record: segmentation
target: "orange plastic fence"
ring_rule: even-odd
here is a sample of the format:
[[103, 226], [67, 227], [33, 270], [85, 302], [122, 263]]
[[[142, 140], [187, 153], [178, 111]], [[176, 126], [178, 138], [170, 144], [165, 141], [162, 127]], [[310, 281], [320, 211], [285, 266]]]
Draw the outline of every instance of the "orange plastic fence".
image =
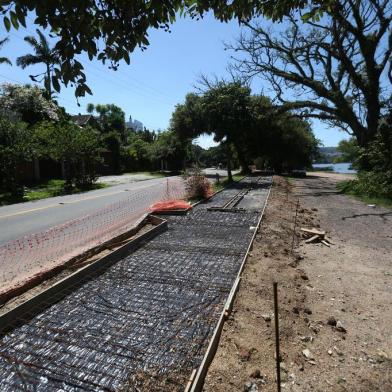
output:
[[183, 200], [168, 200], [166, 201], [162, 201], [155, 203], [150, 207], [150, 211], [153, 212], [162, 211], [181, 210], [185, 210], [191, 208], [191, 207], [190, 203]]

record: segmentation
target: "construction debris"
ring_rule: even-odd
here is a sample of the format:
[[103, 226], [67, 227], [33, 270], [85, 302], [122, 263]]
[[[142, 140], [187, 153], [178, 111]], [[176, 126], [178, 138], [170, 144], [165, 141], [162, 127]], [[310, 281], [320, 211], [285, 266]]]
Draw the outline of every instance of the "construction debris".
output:
[[305, 240], [305, 243], [312, 243], [317, 241], [318, 242], [328, 247], [330, 247], [332, 243], [328, 237], [326, 237], [326, 233], [324, 230], [320, 230], [315, 228], [311, 228], [311, 229], [302, 227], [300, 230], [307, 236], [310, 237]]

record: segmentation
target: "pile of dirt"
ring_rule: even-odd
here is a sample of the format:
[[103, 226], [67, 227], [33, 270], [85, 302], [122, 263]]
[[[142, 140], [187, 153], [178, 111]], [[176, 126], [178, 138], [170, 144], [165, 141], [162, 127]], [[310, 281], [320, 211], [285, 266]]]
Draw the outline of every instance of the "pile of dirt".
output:
[[[324, 214], [319, 214], [320, 200], [311, 203], [281, 177], [275, 177], [274, 184], [263, 220], [242, 277], [241, 284], [232, 312], [224, 327], [219, 347], [206, 379], [204, 391], [276, 391], [276, 381], [272, 282], [277, 281], [279, 285], [279, 310], [281, 353], [281, 372], [283, 391], [392, 391], [392, 368], [388, 348], [388, 333], [380, 334], [385, 325], [371, 326], [354, 333], [355, 303], [357, 299], [353, 293], [344, 296], [342, 303], [335, 282], [340, 282], [342, 272], [336, 267], [337, 251], [344, 258], [345, 243], [337, 245], [339, 241], [333, 232], [334, 245], [330, 248], [322, 244], [304, 244], [299, 227], [317, 228], [321, 226], [330, 234]], [[367, 283], [371, 285], [375, 276], [367, 276]], [[384, 298], [382, 304], [386, 312], [388, 300]], [[347, 203], [358, 203], [347, 198]], [[351, 320], [347, 315], [352, 311]], [[302, 183], [304, 189], [309, 185]], [[315, 192], [321, 192], [316, 186]]]

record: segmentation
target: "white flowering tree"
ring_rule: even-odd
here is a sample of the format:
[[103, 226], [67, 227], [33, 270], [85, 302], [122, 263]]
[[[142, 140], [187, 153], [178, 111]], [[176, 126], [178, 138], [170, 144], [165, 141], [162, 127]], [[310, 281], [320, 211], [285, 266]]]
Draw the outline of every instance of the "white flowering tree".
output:
[[33, 125], [38, 122], [45, 120], [58, 121], [60, 112], [59, 108], [54, 102], [49, 100], [44, 97], [42, 89], [36, 86], [11, 84], [5, 83], [0, 86], [0, 116], [4, 117], [12, 121], [21, 120], [29, 125]]

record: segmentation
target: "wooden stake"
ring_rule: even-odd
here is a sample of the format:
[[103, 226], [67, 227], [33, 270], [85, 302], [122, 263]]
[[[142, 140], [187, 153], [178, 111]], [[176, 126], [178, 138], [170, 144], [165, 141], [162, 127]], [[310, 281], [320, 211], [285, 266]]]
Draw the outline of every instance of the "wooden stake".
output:
[[291, 254], [293, 255], [294, 244], [295, 240], [295, 236], [297, 223], [297, 219], [299, 204], [299, 198], [298, 198], [296, 206], [295, 218], [294, 222], [293, 235], [292, 239]]
[[281, 392], [281, 385], [280, 364], [280, 352], [279, 331], [279, 324], [278, 303], [278, 297], [277, 282], [273, 282], [274, 305], [275, 330], [275, 334], [276, 362], [277, 387], [277, 392]]

